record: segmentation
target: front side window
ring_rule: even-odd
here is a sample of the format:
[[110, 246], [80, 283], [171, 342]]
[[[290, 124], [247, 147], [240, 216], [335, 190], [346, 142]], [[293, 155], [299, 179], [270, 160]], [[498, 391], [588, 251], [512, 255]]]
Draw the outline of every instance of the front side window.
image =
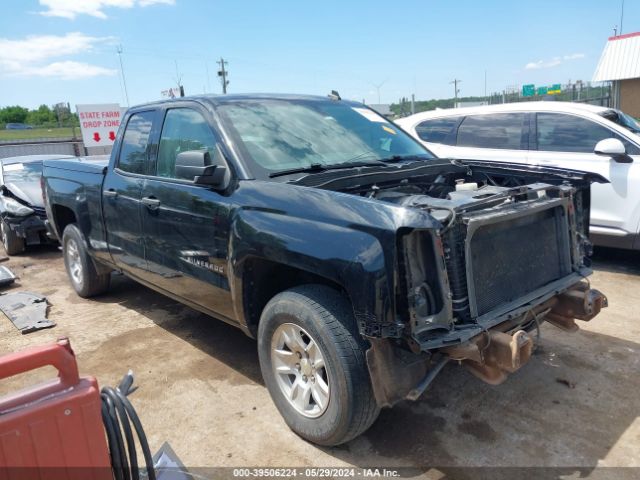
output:
[[615, 132], [590, 120], [568, 114], [548, 113], [537, 113], [537, 140], [538, 150], [545, 151], [588, 153], [593, 153], [596, 144], [603, 139], [612, 138], [620, 139], [630, 155], [637, 154], [638, 148]]
[[458, 129], [457, 146], [462, 147], [467, 147], [520, 150], [522, 148], [523, 126], [525, 115], [524, 113], [498, 113], [494, 114], [472, 115], [465, 118]]
[[216, 144], [216, 140], [208, 123], [200, 113], [188, 108], [176, 108], [167, 111], [161, 134], [158, 151], [157, 170], [157, 176], [172, 178], [178, 178], [175, 173], [176, 158], [179, 153], [194, 150], [201, 150], [210, 152], [210, 158], [215, 158], [214, 151]]
[[349, 102], [328, 100], [248, 99], [224, 103], [219, 106], [218, 110], [238, 144], [259, 172], [271, 173], [315, 165], [328, 166], [381, 161], [406, 157], [434, 158], [427, 150], [409, 136], [378, 114], [361, 105]]
[[461, 117], [458, 116], [454, 117], [439, 118], [426, 120], [417, 125], [415, 129], [418, 136], [423, 141], [427, 142], [451, 145], [455, 145], [456, 129], [459, 123]]
[[124, 134], [118, 164], [118, 168], [126, 172], [140, 174], [144, 174], [148, 173], [148, 162], [149, 138], [153, 120], [154, 112], [150, 111], [148, 112], [142, 112], [133, 114], [129, 119]]

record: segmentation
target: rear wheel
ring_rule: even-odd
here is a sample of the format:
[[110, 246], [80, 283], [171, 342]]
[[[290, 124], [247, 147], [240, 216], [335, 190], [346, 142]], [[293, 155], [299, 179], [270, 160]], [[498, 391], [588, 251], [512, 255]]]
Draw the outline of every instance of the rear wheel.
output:
[[86, 249], [84, 239], [80, 231], [75, 224], [70, 224], [64, 230], [62, 240], [62, 245], [65, 267], [72, 285], [78, 295], [84, 298], [88, 298], [102, 293], [108, 290], [110, 281], [110, 274], [98, 274], [94, 264]]
[[351, 307], [346, 299], [334, 290], [322, 285], [305, 285], [277, 294], [265, 307], [260, 320], [258, 335], [258, 348], [262, 374], [274, 403], [291, 429], [303, 438], [321, 445], [337, 445], [350, 440], [362, 433], [375, 421], [379, 412], [373, 393], [365, 357], [367, 345], [356, 329]]
[[5, 220], [0, 220], [0, 233], [1, 231], [3, 245], [7, 255], [15, 255], [24, 252], [25, 248], [25, 242], [24, 238], [19, 237], [10, 227]]

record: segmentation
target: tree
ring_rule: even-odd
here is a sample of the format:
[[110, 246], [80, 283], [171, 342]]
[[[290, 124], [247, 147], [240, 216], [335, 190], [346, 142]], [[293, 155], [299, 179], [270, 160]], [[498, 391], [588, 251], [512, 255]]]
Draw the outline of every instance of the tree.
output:
[[8, 106], [0, 109], [0, 123], [25, 123], [27, 116], [29, 112], [28, 109], [18, 106]]
[[43, 104], [36, 110], [32, 110], [28, 112], [27, 119], [27, 123], [36, 126], [50, 126], [56, 122], [56, 115], [49, 106]]

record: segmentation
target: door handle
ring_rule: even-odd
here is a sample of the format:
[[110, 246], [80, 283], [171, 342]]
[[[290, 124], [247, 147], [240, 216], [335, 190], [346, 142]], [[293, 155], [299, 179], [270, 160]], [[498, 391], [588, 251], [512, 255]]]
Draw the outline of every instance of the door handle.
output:
[[103, 196], [106, 197], [111, 198], [115, 198], [118, 196], [118, 192], [114, 189], [113, 188], [103, 191]]
[[160, 204], [160, 200], [154, 197], [149, 196], [151, 197], [142, 197], [141, 201], [148, 209], [152, 210], [156, 210], [159, 208]]

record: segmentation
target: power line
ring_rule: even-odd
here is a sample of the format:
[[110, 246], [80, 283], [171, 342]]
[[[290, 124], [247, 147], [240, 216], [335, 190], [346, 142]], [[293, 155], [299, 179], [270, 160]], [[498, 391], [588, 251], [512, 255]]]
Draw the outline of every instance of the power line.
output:
[[225, 70], [225, 66], [229, 63], [226, 61], [221, 57], [219, 62], [218, 60], [217, 62], [220, 66], [220, 70], [218, 71], [218, 75], [221, 79], [222, 86], [222, 90], [223, 94], [227, 94], [227, 84], [228, 86], [229, 82], [227, 79], [228, 72], [229, 71]]
[[120, 69], [124, 88], [125, 98], [127, 103], [127, 107], [129, 107], [129, 100], [127, 88], [126, 83], [125, 73], [124, 72], [122, 58], [122, 45], [117, 46], [117, 52], [119, 57]]

